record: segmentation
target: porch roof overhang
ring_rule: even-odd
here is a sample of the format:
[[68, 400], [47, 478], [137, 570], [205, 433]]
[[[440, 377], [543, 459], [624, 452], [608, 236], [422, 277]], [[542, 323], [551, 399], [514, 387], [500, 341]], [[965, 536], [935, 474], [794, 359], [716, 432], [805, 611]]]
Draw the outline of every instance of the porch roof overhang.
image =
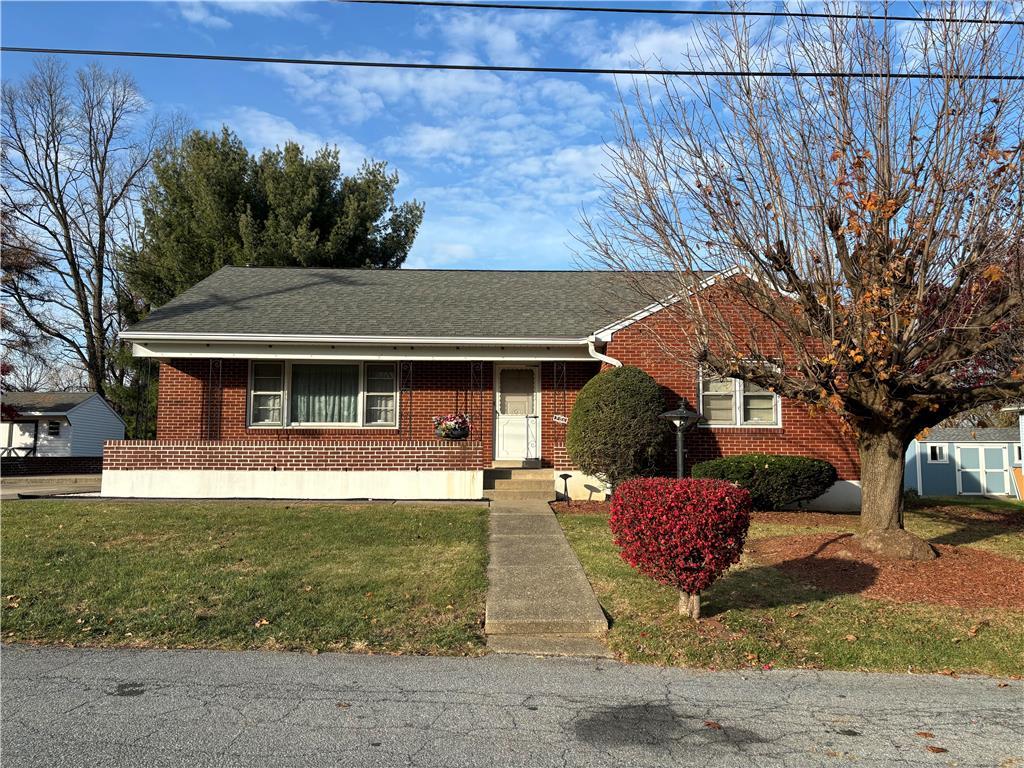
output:
[[133, 343], [133, 356], [153, 358], [211, 358], [341, 360], [411, 360], [460, 361], [567, 361], [592, 359], [588, 339], [554, 338], [408, 337], [380, 337], [268, 335], [244, 334], [145, 334], [127, 332], [121, 337]]

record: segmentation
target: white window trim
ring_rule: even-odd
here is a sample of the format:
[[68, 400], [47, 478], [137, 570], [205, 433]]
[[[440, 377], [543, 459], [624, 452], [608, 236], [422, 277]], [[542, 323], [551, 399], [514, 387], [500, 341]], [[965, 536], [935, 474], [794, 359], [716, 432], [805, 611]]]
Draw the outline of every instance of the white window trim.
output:
[[[949, 464], [949, 458], [948, 449], [946, 443], [925, 443], [925, 450], [927, 463], [932, 464]], [[942, 448], [942, 459], [932, 459], [931, 452], [932, 447]]]
[[[743, 405], [744, 383], [742, 379], [730, 377], [733, 382], [733, 412], [734, 422], [727, 424], [711, 424], [704, 421], [698, 424], [698, 428], [713, 429], [779, 429], [783, 426], [781, 398], [776, 392], [770, 392], [773, 396], [775, 419], [773, 423], [743, 423]], [[704, 371], [702, 367], [698, 373], [698, 410], [703, 416], [704, 376]], [[721, 378], [716, 375], [714, 378]]]
[[1013, 461], [1014, 465], [1020, 465], [1024, 464], [1024, 457], [1022, 457], [1022, 448], [1024, 448], [1024, 444], [1020, 443], [1016, 443], [1013, 447], [1014, 447], [1014, 459]]
[[[401, 422], [400, 412], [401, 394], [399, 383], [399, 366], [397, 362], [391, 363], [386, 361], [295, 361], [303, 365], [355, 365], [359, 367], [359, 380], [360, 386], [357, 402], [357, 422], [304, 422], [290, 423], [290, 390], [293, 361], [250, 359], [247, 388], [246, 428], [254, 430], [289, 430], [320, 429], [397, 431]], [[252, 424], [252, 413], [254, 366], [263, 363], [273, 363], [282, 365], [282, 424]], [[367, 394], [366, 379], [366, 368], [367, 362], [371, 364], [392, 365], [395, 373], [395, 420], [393, 424], [364, 424], [365, 412], [365, 399]]]

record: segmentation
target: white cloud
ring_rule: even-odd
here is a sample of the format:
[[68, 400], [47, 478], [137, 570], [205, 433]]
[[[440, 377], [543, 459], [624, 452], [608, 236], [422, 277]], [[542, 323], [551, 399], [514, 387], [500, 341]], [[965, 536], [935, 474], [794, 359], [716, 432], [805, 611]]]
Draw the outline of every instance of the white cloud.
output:
[[[293, 99], [323, 125], [373, 123], [361, 129], [366, 137], [372, 125], [372, 148], [379, 156], [402, 165], [401, 199], [416, 198], [426, 204], [426, 217], [406, 266], [424, 268], [468, 266], [495, 267], [557, 267], [572, 264], [571, 241], [580, 208], [601, 194], [596, 174], [606, 160], [602, 138], [615, 133], [609, 117], [616, 98], [608, 81], [555, 75], [318, 67], [269, 66], [263, 70], [282, 81]], [[445, 11], [432, 14], [419, 32], [430, 43], [425, 50], [350, 49], [322, 55], [332, 59], [512, 63], [538, 63], [580, 54], [574, 47], [587, 38], [589, 25], [576, 28], [556, 14], [459, 15]], [[615, 50], [607, 37], [594, 36], [590, 54]], [[527, 19], [544, 19], [532, 25]]]
[[697, 52], [706, 52], [705, 40], [696, 26], [689, 23], [670, 26], [655, 22], [643, 21], [632, 24], [608, 38], [590, 38], [578, 52], [584, 57], [590, 66], [605, 68], [630, 68], [640, 63], [649, 65], [661, 63], [668, 67], [680, 66], [687, 56]]
[[[464, 267], [478, 259], [479, 255], [473, 247], [463, 242], [441, 242], [431, 243], [429, 253], [427, 253], [425, 248], [418, 249], [408, 257], [402, 267], [409, 269], [436, 269]], [[426, 238], [430, 238], [429, 232]]]
[[384, 139], [381, 144], [385, 152], [390, 155], [407, 157], [419, 160], [441, 157], [459, 162], [468, 162], [466, 153], [467, 143], [455, 128], [449, 127], [413, 124], [397, 135]]
[[434, 13], [434, 25], [423, 29], [423, 33], [438, 36], [450, 46], [449, 54], [472, 57], [480, 56], [490, 64], [521, 65], [534, 64], [542, 52], [541, 43], [556, 24], [557, 14], [509, 13], [502, 15], [491, 13], [446, 11], [442, 13]]
[[[347, 68], [312, 65], [302, 66], [268, 64], [265, 68], [284, 81], [295, 99], [301, 103], [316, 105], [321, 110], [333, 109], [334, 118], [343, 122], [359, 123], [383, 113], [390, 107], [419, 107], [433, 114], [442, 114], [470, 106], [485, 111], [495, 109], [498, 102], [507, 95], [510, 86], [498, 76], [490, 73], [373, 68]], [[429, 60], [429, 55], [412, 53], [395, 57], [380, 51], [368, 50], [357, 53], [340, 51], [317, 57], [327, 59], [388, 61], [393, 60]]]
[[227, 29], [232, 27], [231, 21], [221, 14], [253, 14], [267, 17], [284, 18], [304, 22], [317, 22], [316, 16], [304, 9], [305, 3], [300, 0], [179, 0], [178, 6], [183, 18], [190, 23], [213, 29]]
[[183, 18], [190, 23], [197, 24], [212, 29], [229, 29], [232, 25], [230, 21], [211, 12], [205, 3], [195, 0], [187, 0], [183, 2], [179, 2], [178, 7]]
[[338, 146], [343, 171], [351, 172], [357, 168], [368, 155], [367, 148], [347, 135], [339, 134], [325, 135], [300, 128], [287, 118], [250, 107], [240, 106], [230, 109], [221, 116], [205, 121], [207, 130], [218, 130], [223, 123], [229, 126], [251, 150], [259, 150], [263, 148], [283, 147], [288, 140], [299, 144], [309, 153], [323, 146]]

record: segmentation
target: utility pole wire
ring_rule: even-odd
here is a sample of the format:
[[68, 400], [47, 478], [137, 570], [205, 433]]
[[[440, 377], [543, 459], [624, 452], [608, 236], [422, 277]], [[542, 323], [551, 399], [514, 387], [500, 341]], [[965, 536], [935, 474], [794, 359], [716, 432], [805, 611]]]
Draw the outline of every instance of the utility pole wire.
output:
[[423, 70], [561, 74], [656, 76], [762, 77], [773, 78], [807, 77], [816, 78], [947, 80], [1024, 81], [1024, 75], [982, 75], [917, 72], [901, 73], [841, 71], [753, 71], [731, 70], [596, 68], [512, 66], [369, 61], [318, 59], [141, 51], [10, 46], [0, 46], [0, 52], [180, 60], [280, 64], [291, 65]]
[[705, 9], [663, 9], [639, 7], [570, 6], [489, 2], [461, 2], [453, 0], [333, 0], [337, 2], [346, 2], [355, 4], [488, 9], [558, 11], [606, 13], [675, 15], [686, 16], [737, 16], [803, 18], [923, 22], [944, 23], [948, 22], [961, 23], [1008, 25], [1024, 25], [1024, 21], [1015, 19], [959, 18], [944, 19], [935, 17], [842, 13], [783, 11], [764, 11]]

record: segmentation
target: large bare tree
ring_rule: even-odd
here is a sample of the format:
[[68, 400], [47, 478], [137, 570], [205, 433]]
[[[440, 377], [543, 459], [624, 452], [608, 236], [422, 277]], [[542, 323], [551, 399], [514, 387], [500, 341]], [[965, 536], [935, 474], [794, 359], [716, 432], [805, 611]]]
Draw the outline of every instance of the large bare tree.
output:
[[156, 125], [146, 119], [147, 106], [130, 75], [90, 65], [70, 75], [61, 60], [45, 59], [21, 82], [3, 84], [2, 155], [5, 256], [2, 285], [6, 332], [25, 339], [35, 336], [53, 340], [87, 373], [89, 387], [103, 394], [109, 380], [111, 351], [118, 328], [116, 257], [135, 230], [136, 205], [157, 137]]
[[[636, 274], [635, 287], [657, 302], [667, 297], [639, 276], [648, 269], [670, 270], [678, 300], [664, 309], [687, 334], [662, 333], [660, 341], [692, 365], [751, 381], [841, 417], [857, 440], [862, 478], [861, 543], [886, 556], [923, 559], [935, 556], [931, 548], [902, 529], [904, 451], [914, 436], [953, 413], [1024, 393], [1024, 305], [1022, 301], [1022, 145], [1024, 84], [1004, 78], [1024, 73], [1021, 26], [964, 22], [965, 17], [995, 20], [1008, 6], [956, 4], [925, 9], [944, 21], [903, 23], [858, 19], [789, 19], [781, 23], [740, 17], [704, 29], [690, 63], [700, 70], [804, 72], [809, 76], [759, 77], [725, 74], [645, 80], [621, 99], [618, 141], [605, 172], [605, 202], [599, 214], [584, 217], [584, 242], [590, 261]], [[702, 268], [733, 275], [710, 293], [689, 292]], [[734, 306], [745, 307], [748, 324], [736, 324]], [[933, 78], [902, 78], [908, 72], [929, 73]]]

